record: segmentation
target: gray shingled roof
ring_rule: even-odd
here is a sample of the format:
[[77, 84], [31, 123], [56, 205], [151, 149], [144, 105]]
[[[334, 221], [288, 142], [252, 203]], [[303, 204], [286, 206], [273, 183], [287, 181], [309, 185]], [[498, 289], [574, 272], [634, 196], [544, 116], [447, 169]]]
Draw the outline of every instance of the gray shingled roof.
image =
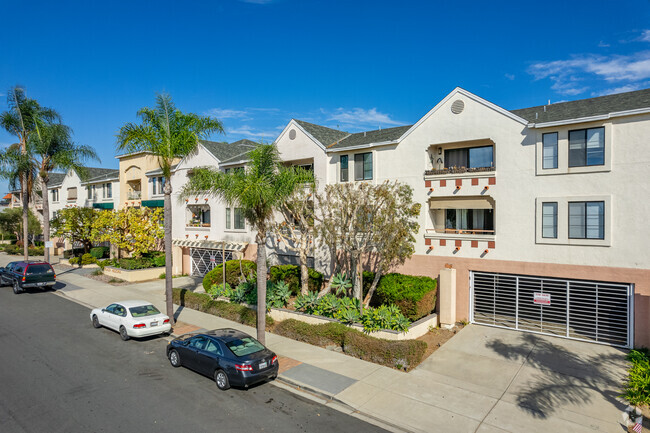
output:
[[83, 183], [94, 182], [102, 180], [115, 178], [119, 177], [119, 169], [98, 168], [92, 167], [86, 167], [86, 178], [82, 180]]
[[327, 147], [337, 142], [350, 135], [350, 133], [326, 127], [295, 119], [292, 119], [297, 123], [325, 147]]
[[608, 114], [608, 113], [645, 108], [650, 108], [650, 89], [635, 91], [579, 100], [521, 109], [511, 111], [512, 113], [525, 119], [530, 122], [539, 123], [552, 122]]
[[253, 141], [244, 139], [231, 143], [223, 142], [201, 141], [204, 147], [214, 155], [218, 160], [222, 162], [252, 150], [257, 144]]
[[58, 186], [62, 184], [62, 182], [66, 175], [65, 173], [54, 173], [54, 172], [49, 174], [49, 177], [48, 188]]
[[387, 142], [396, 140], [402, 136], [412, 125], [403, 126], [390, 128], [370, 131], [356, 133], [352, 134], [340, 141], [329, 146], [328, 149], [346, 148], [353, 146], [361, 146], [367, 144]]
[[[145, 173], [146, 176], [150, 176], [161, 175], [162, 173], [162, 169], [160, 168], [152, 170], [151, 170]], [[170, 171], [173, 173], [175, 170], [178, 164], [177, 164], [170, 166]]]

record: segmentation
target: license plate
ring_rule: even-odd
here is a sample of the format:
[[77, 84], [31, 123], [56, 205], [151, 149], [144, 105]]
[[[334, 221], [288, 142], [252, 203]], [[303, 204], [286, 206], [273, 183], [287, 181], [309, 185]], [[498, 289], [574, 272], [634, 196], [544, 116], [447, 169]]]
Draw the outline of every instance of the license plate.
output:
[[38, 286], [42, 286], [46, 284], [45, 282], [38, 282], [37, 284]]
[[158, 322], [151, 322], [150, 325], [150, 327], [153, 327], [158, 325]]
[[267, 367], [268, 363], [267, 362], [263, 362], [259, 364], [259, 368], [262, 369]]

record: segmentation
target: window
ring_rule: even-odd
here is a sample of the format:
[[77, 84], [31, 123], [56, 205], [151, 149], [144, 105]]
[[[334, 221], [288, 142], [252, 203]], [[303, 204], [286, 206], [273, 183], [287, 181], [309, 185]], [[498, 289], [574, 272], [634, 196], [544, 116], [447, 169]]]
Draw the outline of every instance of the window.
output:
[[102, 185], [103, 198], [106, 199], [112, 198], [112, 183], [106, 183]]
[[205, 350], [206, 351], [212, 354], [221, 356], [223, 355], [218, 343], [215, 342], [211, 340], [208, 340], [206, 345]]
[[493, 209], [447, 209], [445, 227], [446, 231], [455, 232], [474, 232], [478, 234], [482, 234], [487, 233], [491, 234], [494, 232], [493, 219]]
[[491, 167], [494, 165], [493, 158], [493, 146], [484, 146], [480, 147], [455, 149], [449, 149], [445, 150], [445, 161], [444, 168], [450, 168], [454, 167], [477, 168]]
[[87, 186], [86, 188], [87, 194], [87, 199], [90, 200], [92, 199], [92, 195], [91, 186]]
[[546, 202], [542, 204], [542, 238], [557, 238], [557, 224], [558, 206], [557, 202]]
[[206, 204], [207, 205], [187, 205], [188, 216], [187, 225], [189, 227], [210, 227], [211, 224], [210, 219], [210, 206]]
[[234, 229], [237, 230], [244, 230], [245, 228], [245, 219], [241, 208], [235, 208], [234, 211]]
[[372, 180], [373, 170], [372, 152], [357, 154], [354, 155], [355, 159], [355, 181], [364, 180]]
[[543, 134], [543, 156], [542, 169], [553, 169], [558, 168], [558, 136], [557, 132], [553, 133], [549, 133]]
[[77, 198], [77, 187], [67, 188], [67, 200], [71, 201], [72, 200], [76, 200]]
[[201, 350], [203, 350], [205, 346], [206, 340], [204, 337], [198, 336], [191, 339], [189, 345], [190, 347], [195, 348]]
[[604, 153], [604, 127], [595, 128], [569, 131], [569, 167], [574, 167], [600, 165], [604, 165]]
[[161, 176], [157, 177], [153, 177], [152, 180], [152, 195], [160, 195], [164, 194], [164, 192], [165, 178]]
[[59, 189], [53, 189], [52, 191], [51, 189], [52, 201], [53, 202], [58, 202], [59, 200]]
[[226, 208], [226, 229], [231, 229], [231, 208]]
[[340, 158], [340, 181], [342, 182], [346, 182], [349, 180], [348, 171], [348, 155], [341, 155]]
[[569, 238], [576, 239], [604, 239], [604, 202], [599, 201], [595, 202], [569, 202]]

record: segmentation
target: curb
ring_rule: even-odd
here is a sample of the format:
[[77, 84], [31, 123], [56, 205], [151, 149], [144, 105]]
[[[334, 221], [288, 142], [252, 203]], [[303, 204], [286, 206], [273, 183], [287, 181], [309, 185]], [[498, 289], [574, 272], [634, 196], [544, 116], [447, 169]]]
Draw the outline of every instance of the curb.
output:
[[411, 432], [403, 427], [383, 420], [375, 416], [358, 410], [327, 392], [323, 391], [299, 381], [288, 378], [280, 374], [273, 383], [277, 386], [296, 394], [332, 408], [338, 411], [349, 415], [394, 433]]

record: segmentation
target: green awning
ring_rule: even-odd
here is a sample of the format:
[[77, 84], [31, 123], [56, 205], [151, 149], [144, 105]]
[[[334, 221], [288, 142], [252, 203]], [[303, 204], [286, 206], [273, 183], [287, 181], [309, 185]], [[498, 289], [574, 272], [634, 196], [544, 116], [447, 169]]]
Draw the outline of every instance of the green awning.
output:
[[93, 208], [102, 209], [114, 209], [114, 203], [110, 202], [112, 203], [93, 203]]
[[156, 207], [164, 207], [164, 200], [142, 200], [141, 205], [144, 207], [151, 207], [149, 208]]

